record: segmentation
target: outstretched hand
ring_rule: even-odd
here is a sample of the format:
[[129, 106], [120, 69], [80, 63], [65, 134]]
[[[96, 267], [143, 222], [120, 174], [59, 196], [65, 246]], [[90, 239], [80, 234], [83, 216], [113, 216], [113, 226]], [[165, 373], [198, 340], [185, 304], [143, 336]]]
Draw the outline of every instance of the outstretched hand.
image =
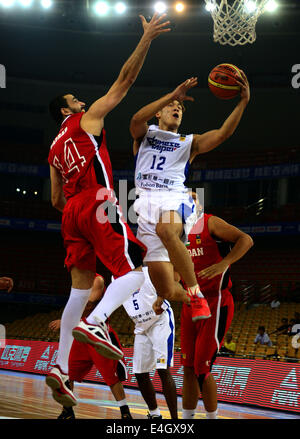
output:
[[193, 77], [188, 79], [181, 84], [175, 89], [173, 93], [174, 99], [180, 101], [180, 102], [188, 100], [190, 101], [194, 101], [194, 98], [190, 96], [186, 95], [187, 92], [198, 84], [197, 79], [197, 77]]
[[12, 289], [14, 284], [13, 279], [12, 279], [8, 277], [0, 277], [0, 290], [7, 290], [7, 292], [11, 292]]
[[249, 102], [250, 98], [250, 88], [248, 80], [246, 74], [241, 70], [240, 70], [242, 77], [243, 78], [237, 78], [236, 80], [240, 86], [241, 88], [240, 94], [241, 98], [248, 102]]
[[157, 296], [157, 298], [153, 304], [152, 307], [156, 315], [159, 315], [163, 313], [164, 311], [164, 309], [162, 307], [163, 303], [163, 299], [161, 297]]
[[54, 331], [58, 331], [60, 329], [60, 325], [61, 321], [60, 319], [52, 321], [51, 321], [48, 326], [50, 330]]
[[222, 260], [218, 263], [212, 265], [204, 269], [197, 273], [197, 275], [201, 278], [211, 279], [218, 275], [223, 273], [228, 267], [228, 263]]
[[166, 26], [170, 24], [170, 21], [161, 22], [164, 17], [165, 19], [166, 14], [164, 14], [159, 17], [158, 18], [158, 13], [155, 13], [149, 23], [147, 21], [143, 15], [140, 15], [144, 31], [144, 37], [148, 37], [152, 40], [159, 36], [160, 34], [168, 32], [172, 29], [166, 28]]

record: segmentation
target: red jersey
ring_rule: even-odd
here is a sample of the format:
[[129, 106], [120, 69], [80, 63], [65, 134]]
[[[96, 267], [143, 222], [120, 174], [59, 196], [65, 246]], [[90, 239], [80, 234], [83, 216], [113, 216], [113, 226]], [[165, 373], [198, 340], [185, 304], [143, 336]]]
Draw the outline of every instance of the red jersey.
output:
[[[227, 269], [225, 273], [218, 275], [211, 279], [204, 279], [199, 277], [198, 274], [201, 270], [219, 262], [230, 252], [230, 243], [222, 242], [210, 235], [208, 227], [208, 219], [213, 215], [205, 214], [197, 222], [192, 229], [188, 237], [188, 241], [187, 248], [192, 258], [194, 264], [194, 268], [201, 291], [206, 296], [217, 296], [220, 290], [231, 288], [232, 283]], [[203, 223], [200, 228], [200, 222], [204, 222]]]
[[106, 143], [106, 134], [103, 128], [100, 136], [93, 136], [82, 129], [80, 125], [81, 117], [85, 114], [82, 112], [70, 115], [66, 118], [61, 125], [60, 130], [51, 145], [48, 160], [49, 164], [58, 169], [63, 179], [63, 189], [66, 200], [84, 190], [100, 185], [109, 189], [113, 189], [113, 176], [111, 163]]

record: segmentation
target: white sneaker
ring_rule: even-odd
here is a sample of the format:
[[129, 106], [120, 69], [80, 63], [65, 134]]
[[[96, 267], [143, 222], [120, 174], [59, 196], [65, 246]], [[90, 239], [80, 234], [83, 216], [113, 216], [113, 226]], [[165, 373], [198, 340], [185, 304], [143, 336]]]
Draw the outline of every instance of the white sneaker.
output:
[[107, 326], [104, 322], [99, 320], [99, 324], [97, 325], [89, 324], [86, 319], [82, 319], [77, 327], [74, 328], [72, 332], [73, 338], [80, 342], [91, 344], [99, 354], [107, 358], [111, 359], [120, 360], [124, 355], [122, 351], [116, 346], [112, 342], [110, 338]]
[[69, 386], [70, 386], [69, 381], [69, 376], [63, 373], [59, 365], [55, 365], [48, 374], [46, 378], [46, 384], [51, 388], [53, 397], [57, 402], [65, 407], [71, 407], [77, 405], [77, 402], [75, 397]]

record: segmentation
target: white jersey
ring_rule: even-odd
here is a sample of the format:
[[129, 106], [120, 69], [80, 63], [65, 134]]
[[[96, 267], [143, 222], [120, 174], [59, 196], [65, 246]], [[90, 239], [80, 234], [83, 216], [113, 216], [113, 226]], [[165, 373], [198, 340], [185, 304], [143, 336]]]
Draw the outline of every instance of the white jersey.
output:
[[162, 130], [155, 125], [150, 125], [146, 134], [142, 141], [137, 155], [135, 175], [135, 184], [138, 189], [163, 189], [181, 191], [186, 191], [184, 184], [188, 172], [192, 141], [193, 141], [193, 135], [184, 135]]
[[[141, 288], [137, 291], [132, 294], [129, 299], [122, 304], [129, 316], [133, 321], [135, 326], [134, 334], [140, 334], [147, 330], [150, 327], [157, 321], [160, 319], [161, 315], [156, 315], [152, 307], [153, 303], [157, 298], [157, 294], [149, 276], [147, 267], [144, 267], [143, 270], [145, 277], [145, 281]], [[166, 310], [170, 308], [170, 303], [165, 299], [162, 308]]]

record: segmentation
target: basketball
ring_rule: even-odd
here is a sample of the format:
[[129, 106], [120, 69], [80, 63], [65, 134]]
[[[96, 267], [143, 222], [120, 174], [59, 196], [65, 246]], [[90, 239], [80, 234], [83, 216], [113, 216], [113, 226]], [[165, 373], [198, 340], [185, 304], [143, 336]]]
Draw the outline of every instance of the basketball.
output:
[[211, 91], [217, 98], [224, 99], [231, 99], [237, 96], [240, 92], [240, 87], [236, 80], [238, 77], [242, 78], [239, 68], [234, 65], [226, 63], [218, 65], [212, 69], [209, 75], [208, 80], [208, 84]]

